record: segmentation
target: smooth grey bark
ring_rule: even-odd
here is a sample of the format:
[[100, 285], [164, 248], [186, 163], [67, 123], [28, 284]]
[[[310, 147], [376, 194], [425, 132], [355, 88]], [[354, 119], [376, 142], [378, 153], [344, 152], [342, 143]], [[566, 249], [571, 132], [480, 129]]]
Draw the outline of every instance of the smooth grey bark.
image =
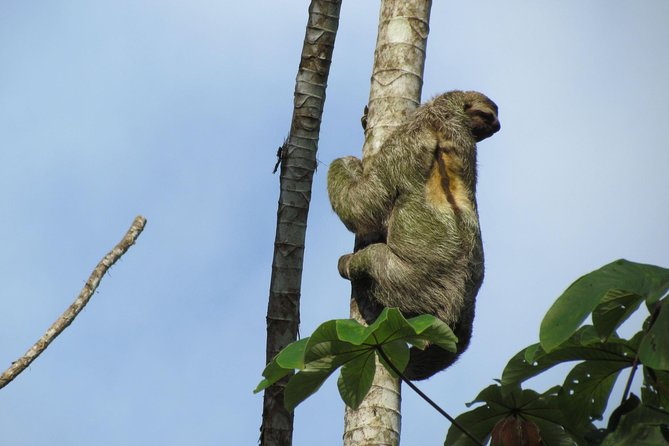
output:
[[[372, 156], [379, 151], [386, 138], [404, 119], [408, 111], [415, 109], [420, 104], [431, 4], [431, 0], [382, 0], [370, 91], [363, 157]], [[401, 401], [400, 384], [377, 361], [377, 372], [370, 392], [357, 410], [346, 408], [344, 439], [344, 446], [398, 445], [400, 441], [401, 413], [400, 408]], [[378, 309], [365, 297], [367, 290], [353, 286], [351, 302], [351, 316], [362, 323]], [[356, 238], [355, 249], [360, 249], [372, 241]]]
[[[280, 192], [267, 317], [266, 361], [268, 362], [284, 347], [297, 339], [299, 320], [299, 307], [305, 238], [313, 175], [317, 164], [316, 155], [327, 82], [339, 19], [341, 0], [312, 0], [309, 7], [309, 15], [294, 94], [294, 108], [289, 137], [281, 149]], [[265, 390], [260, 441], [261, 446], [286, 446], [292, 444], [293, 414], [284, 408], [283, 393], [287, 378]]]

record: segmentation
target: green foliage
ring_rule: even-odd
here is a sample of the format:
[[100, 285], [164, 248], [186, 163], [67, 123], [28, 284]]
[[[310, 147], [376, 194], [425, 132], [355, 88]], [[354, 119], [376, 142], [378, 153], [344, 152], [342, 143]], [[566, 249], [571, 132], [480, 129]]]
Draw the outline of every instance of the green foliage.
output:
[[665, 445], [669, 444], [669, 414], [651, 407], [640, 405], [628, 413], [622, 416], [620, 422], [615, 430], [608, 435], [601, 444], [601, 446], [652, 446]]
[[669, 299], [665, 299], [662, 303], [656, 306], [658, 312], [651, 319], [652, 324], [642, 342], [639, 350], [639, 354], [641, 362], [651, 368], [657, 370], [669, 371]]
[[[604, 338], [622, 323], [633, 312], [629, 310], [643, 300], [650, 306], [659, 300], [669, 289], [669, 270], [655, 266], [636, 263], [620, 259], [578, 279], [562, 294], [548, 311], [541, 324], [540, 337], [542, 347], [547, 351], [553, 350], [569, 338], [581, 325], [591, 313], [597, 314], [597, 318], [593, 321], [597, 330]], [[611, 311], [611, 306], [619, 308], [615, 311]]]
[[508, 363], [502, 374], [502, 381], [504, 385], [522, 382], [543, 372], [561, 363], [575, 361], [589, 361], [593, 363], [601, 362], [617, 362], [622, 367], [631, 366], [636, 352], [633, 343], [615, 337], [606, 342], [599, 341], [593, 326], [585, 326], [580, 329], [558, 348], [548, 353], [538, 344], [530, 346], [516, 354]]
[[[578, 279], [557, 299], [541, 323], [540, 341], [518, 352], [508, 363], [498, 384], [487, 387], [468, 406], [474, 409], [457, 417], [456, 422], [482, 441], [492, 440], [492, 444], [514, 444], [556, 446], [575, 446], [669, 445], [669, 289], [669, 269], [618, 260]], [[351, 320], [334, 320], [323, 323], [311, 336], [289, 345], [269, 363], [255, 393], [298, 371], [288, 380], [284, 393], [285, 406], [291, 410], [318, 389], [335, 370], [341, 367], [338, 385], [341, 397], [348, 406], [357, 408], [371, 387], [378, 359], [393, 375], [404, 370], [409, 360], [409, 344], [421, 348], [433, 343], [449, 351], [455, 351], [456, 338], [448, 326], [433, 316], [425, 315], [406, 320], [398, 309], [385, 309], [373, 324], [365, 326]], [[557, 365], [574, 362], [563, 383], [543, 393], [521, 388], [522, 383]], [[611, 414], [606, 428], [597, 429], [592, 421], [601, 420], [610, 400], [613, 387], [623, 371], [630, 371], [622, 401]], [[649, 314], [640, 330], [628, 339], [620, 338], [615, 330], [638, 311], [643, 302]], [[444, 446], [468, 446], [476, 444], [461, 430], [451, 427]], [[627, 392], [639, 366], [642, 372], [641, 399]], [[583, 324], [590, 315], [593, 324]]]
[[[540, 342], [523, 349], [510, 360], [503, 372], [500, 385], [487, 387], [474, 402], [485, 404], [456, 418], [481, 439], [495, 438], [504, 426], [501, 421], [514, 416], [517, 421], [512, 426], [517, 429], [525, 423], [534, 423], [545, 445], [611, 446], [628, 445], [669, 445], [669, 295], [669, 269], [618, 260], [578, 279], [557, 300], [546, 315], [541, 325]], [[521, 383], [557, 365], [571, 362], [576, 362], [562, 384], [542, 394], [520, 388]], [[629, 369], [628, 384], [620, 405], [613, 411], [606, 429], [596, 429], [591, 422], [601, 419], [610, 399], [612, 390], [621, 372]], [[641, 330], [629, 339], [619, 338], [616, 329], [641, 307], [643, 302], [650, 313]], [[638, 367], [643, 367], [643, 381], [640, 399], [626, 393]], [[445, 446], [474, 444], [451, 426]], [[589, 315], [593, 325], [582, 325]]]
[[[568, 432], [569, 427], [565, 420], [557, 402], [557, 387], [550, 389], [542, 395], [532, 390], [523, 390], [518, 386], [511, 386], [503, 387], [496, 385], [491, 385], [482, 391], [468, 406], [483, 403], [478, 407], [457, 417], [456, 421], [465, 426], [476, 437], [486, 442], [490, 439], [493, 428], [507, 418], [513, 417], [533, 423], [539, 428], [543, 440], [547, 446], [570, 446], [575, 444]], [[472, 446], [476, 444], [459, 430], [451, 428], [446, 439], [445, 445], [454, 446]], [[571, 435], [579, 435], [574, 430]]]
[[406, 320], [398, 309], [384, 309], [375, 322], [367, 327], [353, 320], [347, 319], [327, 321], [319, 326], [310, 337], [288, 345], [268, 364], [263, 372], [263, 379], [254, 391], [259, 392], [283, 378], [298, 370], [289, 380], [284, 391], [284, 403], [290, 411], [319, 389], [322, 384], [337, 368], [341, 367], [338, 387], [343, 401], [352, 408], [358, 407], [370, 389], [376, 369], [376, 357], [396, 377], [394, 370], [382, 357], [387, 358], [398, 371], [403, 371], [409, 360], [409, 344], [421, 348], [435, 344], [449, 351], [455, 351], [457, 339], [451, 330], [445, 323], [431, 315], [420, 316]]

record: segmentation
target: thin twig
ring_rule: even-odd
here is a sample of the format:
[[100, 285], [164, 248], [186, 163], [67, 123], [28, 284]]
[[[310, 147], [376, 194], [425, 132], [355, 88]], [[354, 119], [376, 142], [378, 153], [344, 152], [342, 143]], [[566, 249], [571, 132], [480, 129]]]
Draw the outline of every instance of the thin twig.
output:
[[0, 377], [0, 389], [4, 387], [30, 365], [49, 345], [60, 333], [72, 323], [74, 319], [86, 305], [96, 290], [102, 278], [110, 267], [133, 245], [144, 228], [146, 220], [143, 216], [137, 216], [121, 241], [100, 261], [91, 274], [77, 298], [61, 316], [57, 319], [40, 339], [21, 357], [14, 362]]
[[[638, 350], [633, 361], [632, 366], [623, 394], [622, 398], [621, 405], [627, 400], [631, 387], [634, 376], [638, 367], [639, 361], [639, 353]], [[647, 334], [655, 322], [659, 315], [660, 307], [659, 302], [657, 302], [651, 314], [647, 325], [643, 331]]]
[[376, 350], [382, 358], [400, 378], [405, 383], [443, 416], [448, 419], [451, 423], [479, 446], [483, 446], [484, 445], [463, 426], [432, 400], [400, 372], [379, 346]]
[[621, 403], [622, 404], [627, 400], [631, 387], [633, 380], [635, 374], [638, 366], [638, 361], [639, 357], [638, 352], [633, 361], [632, 366], [623, 394], [622, 398]]

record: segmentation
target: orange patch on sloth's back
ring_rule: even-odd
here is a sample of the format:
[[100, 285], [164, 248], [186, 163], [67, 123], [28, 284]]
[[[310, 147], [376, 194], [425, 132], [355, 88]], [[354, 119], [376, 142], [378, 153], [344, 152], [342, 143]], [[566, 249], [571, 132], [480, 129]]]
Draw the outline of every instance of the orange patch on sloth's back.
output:
[[426, 195], [428, 203], [440, 209], [451, 208], [455, 214], [459, 214], [463, 211], [467, 212], [472, 210], [472, 206], [467, 194], [466, 188], [461, 178], [461, 173], [462, 168], [458, 160], [449, 152], [448, 148], [439, 147], [436, 151], [433, 165], [430, 171], [426, 185]]

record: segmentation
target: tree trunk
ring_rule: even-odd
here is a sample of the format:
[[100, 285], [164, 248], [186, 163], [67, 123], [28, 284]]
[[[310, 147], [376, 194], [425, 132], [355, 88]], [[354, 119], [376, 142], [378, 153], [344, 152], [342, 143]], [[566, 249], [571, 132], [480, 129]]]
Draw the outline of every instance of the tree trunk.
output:
[[[294, 94], [294, 109], [289, 137], [280, 150], [281, 163], [279, 203], [267, 316], [266, 362], [268, 362], [282, 349], [297, 338], [299, 319], [299, 306], [305, 237], [313, 174], [316, 166], [316, 155], [327, 82], [338, 24], [341, 0], [312, 0], [309, 7], [309, 15]], [[261, 446], [286, 446], [292, 444], [293, 414], [284, 408], [283, 399], [286, 378], [265, 390], [260, 441]]]
[[[416, 108], [420, 103], [431, 4], [431, 0], [382, 0], [367, 116], [363, 157], [371, 156], [379, 151], [384, 140], [404, 119], [407, 112]], [[377, 371], [371, 391], [357, 410], [346, 409], [344, 439], [344, 446], [385, 445], [398, 445], [400, 441], [401, 414], [400, 409], [401, 395], [399, 381], [392, 378], [385, 368], [377, 362]], [[379, 310], [365, 298], [366, 290], [355, 286], [352, 291], [351, 308], [351, 317], [362, 322], [373, 317]], [[355, 249], [360, 249], [373, 241], [356, 238]]]

